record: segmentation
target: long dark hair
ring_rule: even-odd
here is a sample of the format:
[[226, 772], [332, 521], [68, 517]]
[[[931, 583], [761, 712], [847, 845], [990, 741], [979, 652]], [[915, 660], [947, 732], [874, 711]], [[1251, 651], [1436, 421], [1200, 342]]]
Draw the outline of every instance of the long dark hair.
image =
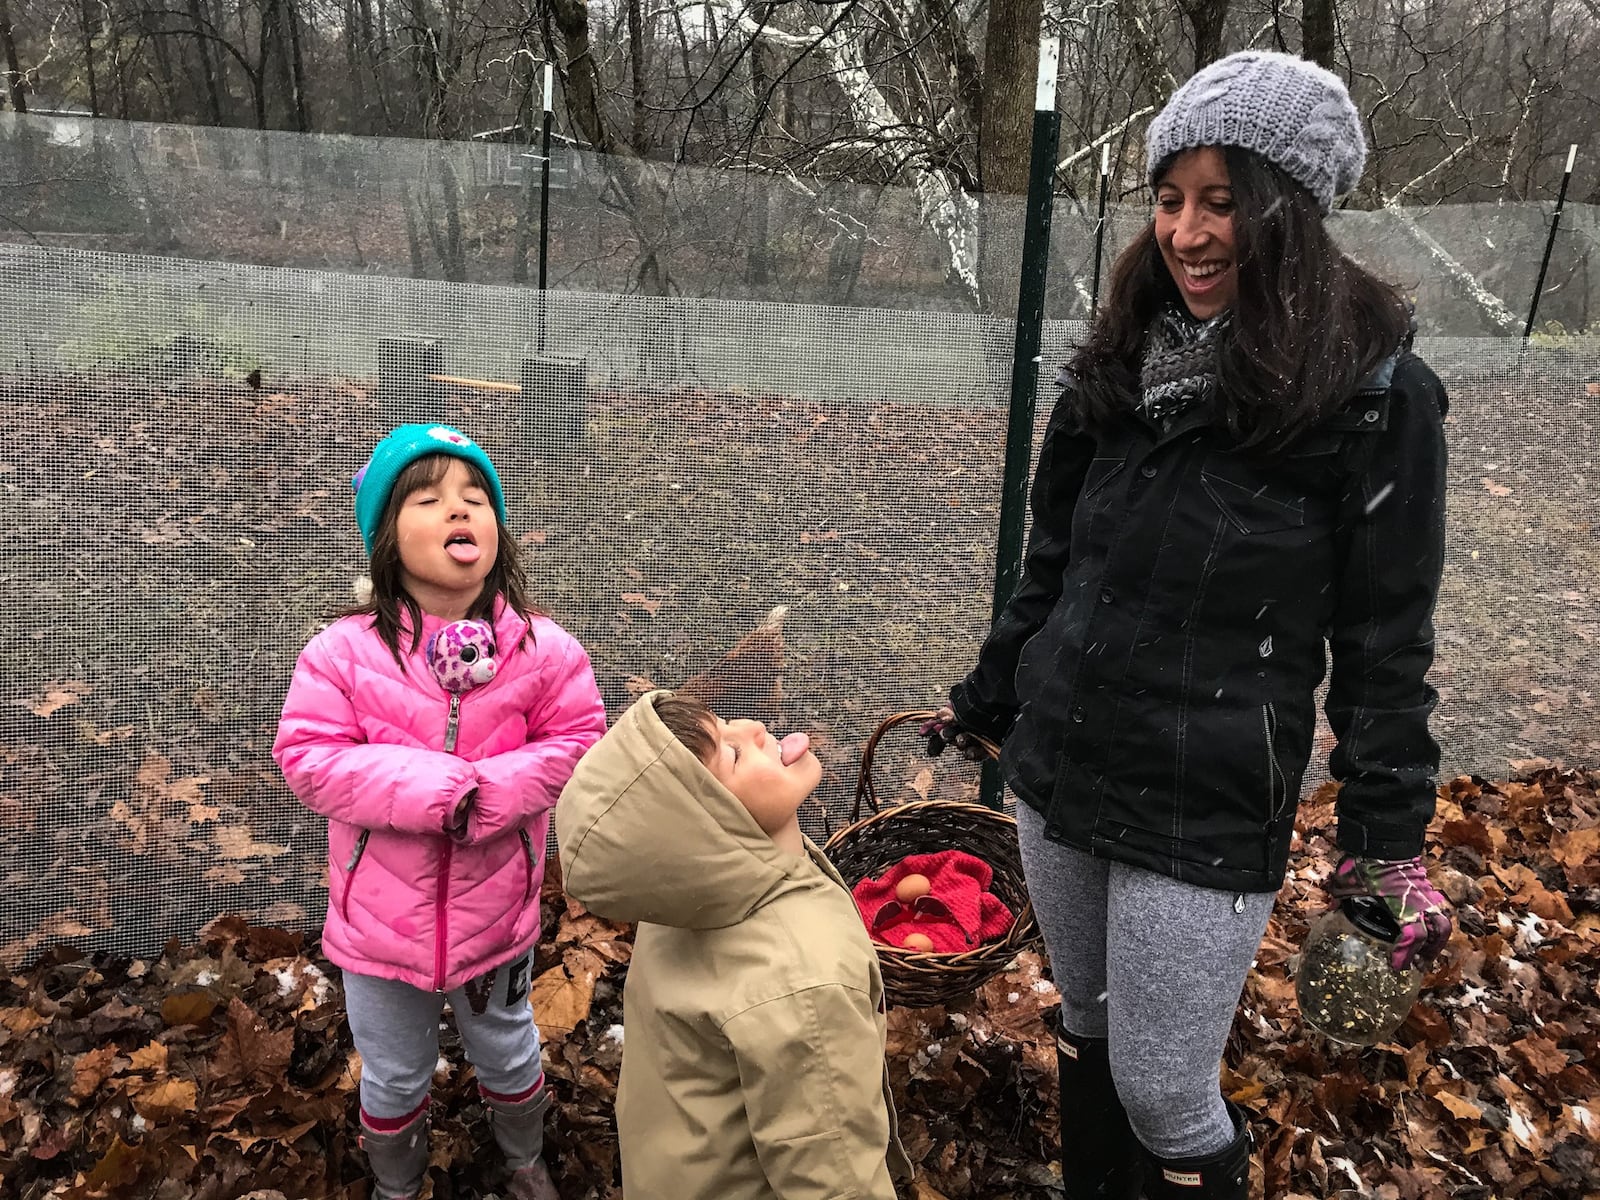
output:
[[[397, 477], [374, 534], [370, 558], [371, 598], [366, 602], [339, 612], [339, 616], [372, 616], [373, 626], [398, 663], [405, 666], [399, 640], [406, 629], [412, 634], [408, 654], [420, 647], [423, 615], [417, 602], [404, 587], [397, 526], [398, 514], [408, 496], [414, 491], [440, 482], [452, 462], [461, 461], [467, 467], [474, 485], [493, 496], [491, 484], [477, 464], [445, 454], [429, 454], [410, 463]], [[482, 590], [469, 609], [467, 617], [494, 623], [497, 602], [503, 598], [507, 605], [524, 616], [543, 613], [528, 600], [526, 578], [517, 543], [496, 509], [498, 544], [496, 560], [485, 579]]]
[[[1340, 407], [1379, 364], [1404, 343], [1410, 329], [1410, 312], [1401, 294], [1341, 253], [1327, 232], [1321, 212], [1311, 193], [1266, 159], [1249, 150], [1223, 148], [1234, 202], [1233, 221], [1238, 288], [1230, 326], [1218, 349], [1217, 418], [1244, 448], [1277, 451]], [[1068, 368], [1076, 382], [1074, 405], [1079, 420], [1087, 429], [1102, 428], [1138, 396], [1140, 363], [1147, 330], [1160, 310], [1184, 302], [1163, 261], [1152, 221], [1115, 260], [1106, 305]]]

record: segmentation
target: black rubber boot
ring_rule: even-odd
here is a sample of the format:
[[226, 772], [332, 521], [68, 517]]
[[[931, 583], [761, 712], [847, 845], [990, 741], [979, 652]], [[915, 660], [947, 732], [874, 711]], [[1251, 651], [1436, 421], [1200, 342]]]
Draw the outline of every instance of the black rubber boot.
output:
[[1233, 1141], [1221, 1150], [1211, 1155], [1179, 1159], [1163, 1159], [1150, 1154], [1145, 1187], [1148, 1200], [1249, 1200], [1249, 1168], [1253, 1142], [1242, 1110], [1228, 1101], [1227, 1106], [1237, 1132]]
[[1065, 1200], [1140, 1200], [1146, 1157], [1117, 1095], [1110, 1070], [1107, 1040], [1083, 1038], [1060, 1031], [1058, 1021], [1055, 1025], [1061, 1097], [1061, 1162]]

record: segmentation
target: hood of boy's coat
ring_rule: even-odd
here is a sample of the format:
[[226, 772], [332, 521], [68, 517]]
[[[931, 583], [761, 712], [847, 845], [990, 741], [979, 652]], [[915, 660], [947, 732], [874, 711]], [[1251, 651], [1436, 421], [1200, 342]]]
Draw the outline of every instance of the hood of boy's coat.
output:
[[557, 804], [555, 820], [564, 887], [593, 912], [608, 919], [695, 929], [721, 928], [738, 923], [792, 885], [814, 877], [815, 868], [807, 858], [782, 852], [740, 803], [662, 723], [653, 706], [657, 691], [638, 699], [580, 762]]

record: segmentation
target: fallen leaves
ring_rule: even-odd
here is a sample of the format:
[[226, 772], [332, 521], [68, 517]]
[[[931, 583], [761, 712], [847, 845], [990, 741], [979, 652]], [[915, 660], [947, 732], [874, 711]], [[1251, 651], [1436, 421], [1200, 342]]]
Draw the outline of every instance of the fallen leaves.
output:
[[[1294, 1006], [1292, 972], [1306, 922], [1320, 909], [1331, 844], [1334, 792], [1326, 787], [1303, 806], [1297, 855], [1244, 994], [1223, 1072], [1224, 1091], [1250, 1112], [1259, 1144], [1251, 1195], [1279, 1200], [1357, 1193], [1380, 1200], [1575, 1199], [1593, 1197], [1600, 1140], [1600, 996], [1600, 883], [1592, 850], [1600, 818], [1595, 775], [1533, 762], [1517, 781], [1456, 780], [1442, 789], [1429, 865], [1456, 905], [1458, 930], [1412, 1014], [1391, 1043], [1364, 1052], [1340, 1050], [1304, 1031]], [[194, 946], [173, 945], [155, 962], [82, 958], [58, 949], [0, 985], [0, 1173], [22, 1196], [50, 1192], [81, 1200], [167, 1185], [172, 1195], [270, 1190], [287, 1197], [356, 1197], [365, 1168], [352, 1136], [360, 1061], [350, 1044], [334, 970], [303, 951], [300, 935], [227, 917], [211, 923]], [[1039, 957], [1025, 954], [961, 1006], [889, 1012], [889, 1067], [906, 1146], [921, 1172], [908, 1194], [921, 1200], [1047, 1200], [1058, 1193], [1055, 1050], [1046, 1022], [1058, 998]], [[557, 1177], [570, 1200], [620, 1200], [613, 1114], [622, 1051], [621, 990], [631, 952], [631, 932], [563, 899], [555, 860], [550, 864], [533, 993], [558, 1111], [547, 1143]], [[434, 1187], [458, 1196], [488, 1193], [495, 1157], [472, 1072], [446, 1033], [446, 1065], [435, 1078]]]
[[93, 685], [80, 681], [69, 681], [49, 687], [42, 695], [22, 703], [38, 718], [47, 719], [62, 708], [75, 704], [79, 700], [93, 691]]
[[219, 1041], [211, 1066], [212, 1079], [235, 1084], [251, 1082], [266, 1086], [281, 1078], [290, 1060], [294, 1044], [293, 1028], [272, 1029], [262, 1017], [235, 996], [229, 1003], [226, 1034]]

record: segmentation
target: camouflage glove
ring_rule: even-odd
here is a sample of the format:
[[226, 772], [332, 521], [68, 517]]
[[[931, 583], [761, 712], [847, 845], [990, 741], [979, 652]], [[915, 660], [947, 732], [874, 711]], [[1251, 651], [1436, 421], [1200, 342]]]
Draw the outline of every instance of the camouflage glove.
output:
[[951, 708], [942, 706], [934, 716], [919, 727], [919, 733], [927, 739], [927, 754], [932, 757], [940, 756], [947, 747], [953, 745], [967, 761], [980, 762], [988, 758], [988, 752], [978, 735], [959, 720]]
[[1327, 884], [1327, 891], [1336, 900], [1355, 895], [1370, 895], [1384, 902], [1400, 927], [1400, 935], [1391, 954], [1391, 965], [1398, 971], [1412, 965], [1425, 966], [1443, 950], [1451, 935], [1452, 923], [1448, 901], [1430, 882], [1422, 858], [1389, 861], [1361, 858], [1347, 854], [1342, 857]]

